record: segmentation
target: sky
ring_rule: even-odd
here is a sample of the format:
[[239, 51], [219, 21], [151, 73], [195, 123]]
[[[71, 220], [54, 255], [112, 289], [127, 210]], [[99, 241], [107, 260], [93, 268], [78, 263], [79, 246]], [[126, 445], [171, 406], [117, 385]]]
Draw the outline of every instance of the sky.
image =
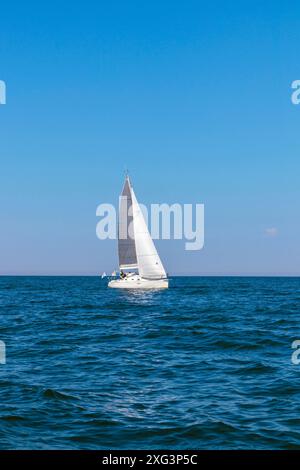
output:
[[203, 203], [205, 207], [205, 244], [201, 251], [185, 251], [184, 241], [162, 240], [155, 243], [170, 275], [300, 275], [300, 187], [299, 183], [300, 163], [299, 141], [300, 107], [291, 103], [291, 82], [300, 78], [299, 54], [300, 34], [300, 3], [295, 1], [156, 1], [93, 1], [5, 2], [0, 6], [0, 79], [6, 82], [8, 103], [0, 106], [0, 274], [25, 275], [94, 275], [117, 268], [117, 246], [114, 240], [100, 241], [96, 236], [96, 208], [101, 203], [117, 204], [124, 177], [124, 170], [128, 167], [138, 200], [144, 203]]

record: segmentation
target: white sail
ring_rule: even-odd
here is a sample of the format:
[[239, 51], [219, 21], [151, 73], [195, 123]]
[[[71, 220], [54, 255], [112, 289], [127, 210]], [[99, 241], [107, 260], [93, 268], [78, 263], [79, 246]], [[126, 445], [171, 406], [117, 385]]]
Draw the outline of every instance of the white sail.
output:
[[133, 224], [133, 220], [132, 211], [128, 210], [131, 208], [132, 204], [131, 188], [129, 179], [130, 178], [126, 177], [125, 183], [121, 194], [119, 208], [119, 216], [118, 239], [118, 243], [119, 265], [120, 269], [133, 269], [137, 268], [137, 260], [135, 242], [132, 229]]
[[158, 254], [149, 232], [141, 210], [132, 187], [130, 186], [132, 205], [133, 222], [135, 246], [138, 268], [140, 276], [147, 279], [163, 279], [167, 277], [166, 273]]

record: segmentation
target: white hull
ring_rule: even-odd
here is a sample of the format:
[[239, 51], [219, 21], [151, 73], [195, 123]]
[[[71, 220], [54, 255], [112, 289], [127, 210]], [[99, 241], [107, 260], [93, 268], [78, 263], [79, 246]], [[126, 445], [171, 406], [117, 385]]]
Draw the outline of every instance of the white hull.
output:
[[108, 287], [113, 288], [136, 289], [159, 289], [168, 288], [168, 283], [169, 283], [168, 279], [150, 280], [141, 278], [140, 276], [129, 276], [124, 279], [111, 280], [108, 284]]

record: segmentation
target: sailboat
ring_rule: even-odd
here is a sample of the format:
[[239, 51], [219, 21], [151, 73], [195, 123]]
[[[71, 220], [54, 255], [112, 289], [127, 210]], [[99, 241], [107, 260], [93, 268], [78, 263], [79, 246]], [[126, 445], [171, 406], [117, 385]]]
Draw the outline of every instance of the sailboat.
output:
[[168, 288], [168, 280], [167, 275], [154, 244], [149, 232], [140, 207], [137, 200], [128, 175], [127, 174], [121, 195], [119, 209], [118, 244], [120, 278], [112, 280], [108, 283], [108, 287], [114, 288], [149, 289], [153, 289]]

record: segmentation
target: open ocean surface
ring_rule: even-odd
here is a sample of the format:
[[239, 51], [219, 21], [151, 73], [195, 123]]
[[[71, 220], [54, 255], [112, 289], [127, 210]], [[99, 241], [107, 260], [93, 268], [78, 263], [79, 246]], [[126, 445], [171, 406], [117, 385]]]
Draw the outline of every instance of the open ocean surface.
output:
[[0, 277], [0, 339], [6, 343], [6, 365], [0, 365], [0, 449], [188, 449], [300, 449], [300, 367], [291, 363], [291, 341], [300, 338], [300, 278], [177, 277], [171, 280], [169, 289], [162, 291], [131, 291], [107, 289], [107, 280], [94, 277]]

